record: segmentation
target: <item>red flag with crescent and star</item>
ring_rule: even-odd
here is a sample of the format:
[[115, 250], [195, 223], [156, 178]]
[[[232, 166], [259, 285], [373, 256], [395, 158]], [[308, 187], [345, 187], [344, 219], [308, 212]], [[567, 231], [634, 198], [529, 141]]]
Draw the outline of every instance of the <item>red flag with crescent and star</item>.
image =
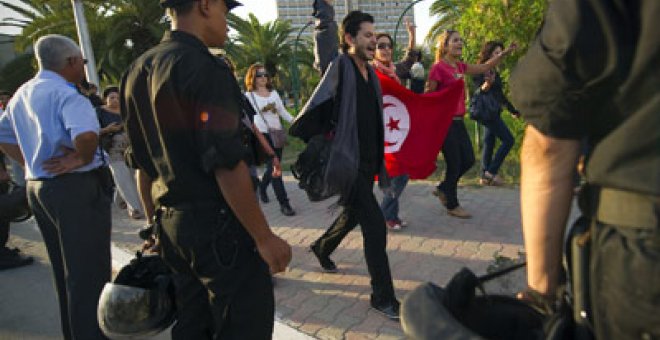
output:
[[383, 97], [383, 115], [385, 143], [385, 163], [388, 173], [392, 177], [407, 174], [413, 179], [425, 179], [435, 171], [437, 155], [441, 149], [454, 115], [458, 108], [464, 85], [464, 81], [458, 81], [439, 91], [431, 93], [419, 94], [414, 93], [380, 72], [376, 72], [381, 85]]

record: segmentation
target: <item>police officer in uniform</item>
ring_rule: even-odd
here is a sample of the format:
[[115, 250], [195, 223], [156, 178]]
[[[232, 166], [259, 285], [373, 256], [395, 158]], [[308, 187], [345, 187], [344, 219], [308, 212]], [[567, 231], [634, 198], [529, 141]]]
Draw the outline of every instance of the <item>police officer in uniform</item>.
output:
[[171, 20], [172, 31], [167, 33], [160, 44], [138, 58], [123, 77], [121, 85], [121, 110], [137, 167], [153, 180], [152, 191], [160, 226], [161, 256], [177, 274], [176, 291], [178, 321], [172, 330], [172, 339], [195, 339], [226, 338], [266, 339], [271, 337], [274, 317], [274, 298], [270, 273], [283, 272], [291, 258], [291, 247], [271, 231], [258, 204], [245, 161], [247, 151], [241, 138], [240, 90], [228, 67], [209, 52], [207, 47], [222, 47], [227, 37], [226, 13], [240, 4], [232, 0], [160, 0]]
[[578, 323], [590, 323], [597, 339], [660, 339], [660, 226], [658, 219], [660, 208], [660, 40], [659, 30], [660, 2], [653, 0], [627, 1], [599, 1], [557, 0], [550, 3], [542, 30], [511, 77], [512, 98], [530, 124], [527, 128], [521, 155], [522, 168], [521, 193], [523, 230], [527, 255], [529, 293], [551, 300], [560, 281], [563, 235], [572, 200], [572, 179], [580, 148], [580, 139], [586, 138], [589, 144], [586, 166], [587, 187], [581, 191], [580, 206], [584, 216], [590, 219], [589, 233], [583, 236], [591, 241], [588, 265], [588, 292], [590, 305]]

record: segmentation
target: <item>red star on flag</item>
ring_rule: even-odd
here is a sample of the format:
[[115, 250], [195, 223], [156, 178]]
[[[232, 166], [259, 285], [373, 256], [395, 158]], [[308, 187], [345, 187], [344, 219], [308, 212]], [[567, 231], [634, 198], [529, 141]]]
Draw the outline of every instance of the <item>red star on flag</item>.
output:
[[388, 127], [390, 131], [395, 130], [400, 130], [399, 125], [400, 120], [395, 120], [391, 117], [389, 117], [389, 122], [386, 126]]

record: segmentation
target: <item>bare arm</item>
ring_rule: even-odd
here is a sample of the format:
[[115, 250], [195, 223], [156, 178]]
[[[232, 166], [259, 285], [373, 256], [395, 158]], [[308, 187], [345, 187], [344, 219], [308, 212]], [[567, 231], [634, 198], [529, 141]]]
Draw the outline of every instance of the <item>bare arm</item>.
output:
[[272, 232], [268, 225], [264, 215], [258, 204], [252, 185], [247, 166], [244, 162], [240, 162], [234, 169], [216, 169], [215, 172], [216, 181], [225, 199], [240, 222], [255, 241], [258, 250], [261, 256], [269, 266], [272, 273], [280, 272], [285, 270], [291, 259], [291, 248], [287, 243]]
[[506, 56], [512, 53], [517, 47], [516, 43], [512, 44], [499, 54], [491, 58], [482, 64], [467, 64], [467, 67], [465, 73], [469, 75], [479, 74], [483, 74], [497, 66], [502, 60]]
[[0, 143], [0, 149], [8, 156], [23, 166], [24, 164], [24, 159], [21, 151], [19, 146], [15, 144]]
[[137, 190], [140, 197], [141, 202], [148, 222], [152, 222], [155, 211], [155, 208], [152, 197], [151, 190], [153, 180], [147, 173], [142, 170], [138, 169], [136, 172], [137, 182]]
[[438, 82], [434, 80], [431, 80], [429, 79], [426, 84], [425, 91], [425, 93], [428, 93], [433, 92], [437, 90]]
[[412, 23], [410, 21], [407, 17], [405, 23], [408, 34], [408, 41], [407, 50], [410, 51], [414, 49], [416, 42], [416, 26]]
[[577, 162], [579, 151], [579, 142], [575, 140], [569, 140], [557, 139], [545, 136], [531, 125], [527, 127], [521, 153], [521, 207], [523, 232], [527, 259], [528, 283], [529, 287], [545, 295], [554, 294], [558, 285], [562, 254], [562, 241], [572, 200], [573, 190], [573, 175]]
[[99, 130], [99, 135], [104, 135], [106, 134], [118, 132], [122, 130], [122, 126], [118, 123], [112, 123], [107, 126]]
[[98, 135], [94, 132], [84, 132], [77, 135], [74, 140], [74, 149], [66, 149], [63, 156], [52, 158], [44, 162], [43, 169], [55, 175], [66, 173], [88, 164], [93, 161], [94, 154], [98, 147]]

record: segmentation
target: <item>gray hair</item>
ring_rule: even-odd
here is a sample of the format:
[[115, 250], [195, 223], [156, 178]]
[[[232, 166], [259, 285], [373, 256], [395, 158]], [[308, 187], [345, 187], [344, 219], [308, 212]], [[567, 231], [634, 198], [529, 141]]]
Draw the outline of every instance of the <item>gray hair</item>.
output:
[[38, 63], [40, 69], [55, 71], [61, 70], [66, 64], [68, 58], [82, 55], [78, 45], [71, 39], [65, 36], [54, 34], [50, 34], [40, 37], [36, 42], [34, 47]]

